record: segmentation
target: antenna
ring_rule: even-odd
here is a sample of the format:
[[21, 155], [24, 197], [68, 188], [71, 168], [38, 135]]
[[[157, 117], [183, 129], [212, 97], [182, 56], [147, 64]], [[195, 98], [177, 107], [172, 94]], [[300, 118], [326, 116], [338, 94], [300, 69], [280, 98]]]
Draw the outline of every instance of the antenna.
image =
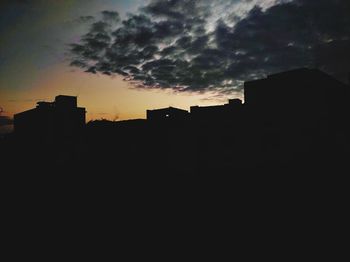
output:
[[80, 94], [80, 87], [77, 87], [75, 90], [76, 97], [78, 98]]
[[113, 107], [114, 115], [112, 121], [114, 121], [114, 122], [118, 120], [120, 117], [119, 111], [116, 105]]

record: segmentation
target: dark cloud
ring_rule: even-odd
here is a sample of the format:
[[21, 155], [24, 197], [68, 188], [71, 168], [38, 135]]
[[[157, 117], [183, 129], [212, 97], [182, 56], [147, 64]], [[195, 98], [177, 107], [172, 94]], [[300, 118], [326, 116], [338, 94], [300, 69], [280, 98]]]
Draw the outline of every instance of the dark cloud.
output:
[[349, 57], [350, 47], [350, 20], [348, 15], [350, 12], [350, 2], [345, 0], [331, 1], [323, 0], [315, 1], [299, 0], [291, 3], [275, 6], [263, 12], [258, 8], [253, 9], [249, 14], [247, 18], [241, 21], [237, 24], [232, 32], [221, 35], [221, 41], [225, 41], [225, 46], [229, 46], [234, 50], [241, 50], [240, 54], [230, 66], [232, 74], [237, 77], [251, 73], [274, 72], [304, 66], [320, 68], [340, 78], [344, 78], [350, 67], [350, 61], [343, 57]]
[[153, 0], [150, 4], [142, 9], [144, 12], [153, 16], [171, 19], [182, 21], [180, 20], [187, 20], [198, 15], [202, 14], [197, 12], [204, 10], [199, 10], [199, 6], [198, 1], [192, 0], [170, 0], [166, 1], [158, 0]]
[[[220, 16], [215, 20], [211, 19], [215, 4], [228, 3], [221, 0], [214, 1], [172, 0], [167, 1], [153, 0], [137, 14], [131, 14], [117, 26], [113, 26], [110, 18], [119, 19], [119, 15], [115, 12], [104, 11], [102, 20], [92, 24], [88, 33], [82, 37], [80, 43], [71, 45], [72, 60], [71, 65], [79, 67], [90, 73], [119, 74], [124, 76], [126, 80], [131, 81], [138, 87], [147, 88], [171, 88], [183, 91], [193, 91], [220, 90], [226, 93], [230, 91], [235, 92], [241, 87], [242, 81], [261, 77], [266, 74], [298, 67], [317, 67], [343, 79], [350, 67], [350, 30], [350, 2], [346, 0], [330, 1], [326, 0], [312, 1], [305, 0], [285, 1], [274, 1], [279, 4], [262, 9], [256, 6], [242, 18], [243, 14], [225, 14], [230, 20]], [[232, 4], [238, 1], [231, 0]]]
[[76, 18], [76, 22], [79, 23], [89, 23], [94, 21], [96, 19], [92, 16], [80, 16], [77, 20]]
[[113, 11], [109, 11], [105, 10], [106, 11], [102, 11], [102, 15], [104, 20], [112, 22], [114, 22], [118, 23], [120, 21], [120, 17], [118, 12]]

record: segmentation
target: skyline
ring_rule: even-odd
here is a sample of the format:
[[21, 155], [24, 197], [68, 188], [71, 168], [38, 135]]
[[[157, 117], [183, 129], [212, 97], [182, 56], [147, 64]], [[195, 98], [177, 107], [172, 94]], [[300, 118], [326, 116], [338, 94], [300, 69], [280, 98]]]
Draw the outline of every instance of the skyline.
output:
[[[111, 0], [95, 1], [2, 1], [0, 10], [0, 106], [3, 110], [1, 123], [14, 114], [33, 107], [38, 100], [47, 100], [59, 94], [79, 96], [79, 103], [88, 109], [87, 120], [104, 118], [121, 120], [133, 118], [145, 118], [145, 110], [172, 106], [187, 109], [193, 105], [208, 105], [224, 103], [228, 99], [237, 97], [242, 98], [242, 81], [259, 78], [267, 74], [303, 66], [319, 68], [345, 82], [350, 65], [346, 58], [350, 55], [349, 40], [350, 21], [347, 15], [350, 5], [347, 1], [307, 1], [303, 0], [285, 1], [239, 1], [235, 0], [225, 1], [174, 1], [115, 1]], [[94, 31], [98, 25], [107, 15], [117, 17], [118, 22], [103, 36], [112, 38], [107, 46], [100, 45], [98, 51], [120, 46], [121, 36], [111, 35], [119, 29], [127, 35], [125, 54], [139, 54], [156, 43], [157, 47], [151, 57], [139, 56], [131, 62], [119, 63], [123, 57], [117, 54], [114, 58], [104, 56], [92, 57], [74, 47], [79, 46], [91, 50], [91, 45], [100, 32]], [[72, 67], [71, 62], [88, 61], [88, 66]], [[130, 23], [141, 17], [148, 18], [139, 24], [131, 24], [135, 31], [130, 30]], [[179, 23], [179, 13], [183, 14], [182, 23], [190, 28], [176, 27]], [[144, 82], [139, 89], [140, 81], [146, 81], [149, 75], [153, 81]], [[146, 27], [149, 34], [138, 34]], [[144, 65], [150, 62], [149, 70]], [[5, 127], [0, 123], [0, 129]]]
[[[347, 161], [349, 153], [349, 125], [347, 118], [349, 111], [349, 84], [344, 84], [320, 70], [301, 68], [267, 76], [259, 80], [247, 81], [244, 85], [245, 103], [238, 99], [232, 99], [223, 105], [190, 107], [190, 111], [170, 107], [154, 110], [147, 110], [147, 118], [116, 122], [100, 120], [85, 123], [85, 108], [77, 105], [77, 97], [59, 95], [49, 102], [40, 102], [36, 108], [15, 115], [15, 133], [1, 138], [0, 143], [5, 146], [1, 153], [7, 159], [6, 163], [22, 163], [21, 167], [33, 166], [37, 170], [68, 170], [85, 174], [84, 170], [97, 170], [110, 176], [150, 174], [183, 176], [202, 175], [229, 175], [237, 179], [237, 175], [253, 172], [261, 177], [264, 169], [269, 174], [294, 174], [304, 170], [311, 177], [301, 175], [303, 182], [306, 177], [313, 179], [324, 169], [344, 171], [348, 166]], [[304, 97], [290, 91], [296, 86], [305, 90]], [[113, 172], [113, 167], [118, 167], [117, 171]]]

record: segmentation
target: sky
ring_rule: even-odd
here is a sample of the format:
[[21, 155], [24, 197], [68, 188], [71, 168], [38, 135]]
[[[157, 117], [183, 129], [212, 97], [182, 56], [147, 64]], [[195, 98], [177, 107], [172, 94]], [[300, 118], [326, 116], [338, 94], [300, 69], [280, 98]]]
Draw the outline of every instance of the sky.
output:
[[[302, 67], [318, 68], [345, 82], [350, 68], [350, 1], [344, 0], [154, 0], [0, 0], [0, 132], [11, 130], [13, 114], [35, 107], [36, 101], [52, 101], [56, 95], [62, 94], [78, 96], [78, 105], [87, 108], [87, 120], [103, 118], [113, 120], [144, 118], [146, 110], [171, 106], [188, 109], [193, 105], [223, 104], [230, 98], [243, 98], [242, 89], [244, 81], [260, 78], [272, 73]], [[295, 92], [303, 93], [296, 88]]]

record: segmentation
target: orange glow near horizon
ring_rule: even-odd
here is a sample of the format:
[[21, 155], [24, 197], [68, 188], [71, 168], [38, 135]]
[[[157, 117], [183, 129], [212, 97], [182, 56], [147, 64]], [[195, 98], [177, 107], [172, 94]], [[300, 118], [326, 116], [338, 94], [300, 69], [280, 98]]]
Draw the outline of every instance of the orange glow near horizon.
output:
[[119, 76], [94, 75], [79, 71], [70, 71], [72, 69], [62, 64], [46, 70], [45, 74], [41, 74], [41, 78], [27, 87], [22, 88], [18, 91], [14, 90], [2, 90], [0, 96], [0, 105], [5, 109], [5, 115], [12, 117], [16, 113], [24, 111], [33, 108], [38, 100], [53, 101], [55, 97], [60, 94], [78, 96], [78, 106], [87, 108], [87, 121], [95, 119], [121, 120], [141, 118], [146, 118], [146, 109], [154, 109], [172, 106], [188, 110], [193, 105], [209, 105], [221, 103], [217, 101], [203, 101], [209, 94], [199, 94], [177, 93], [161, 90], [142, 90], [133, 88], [131, 84], [126, 82]]

